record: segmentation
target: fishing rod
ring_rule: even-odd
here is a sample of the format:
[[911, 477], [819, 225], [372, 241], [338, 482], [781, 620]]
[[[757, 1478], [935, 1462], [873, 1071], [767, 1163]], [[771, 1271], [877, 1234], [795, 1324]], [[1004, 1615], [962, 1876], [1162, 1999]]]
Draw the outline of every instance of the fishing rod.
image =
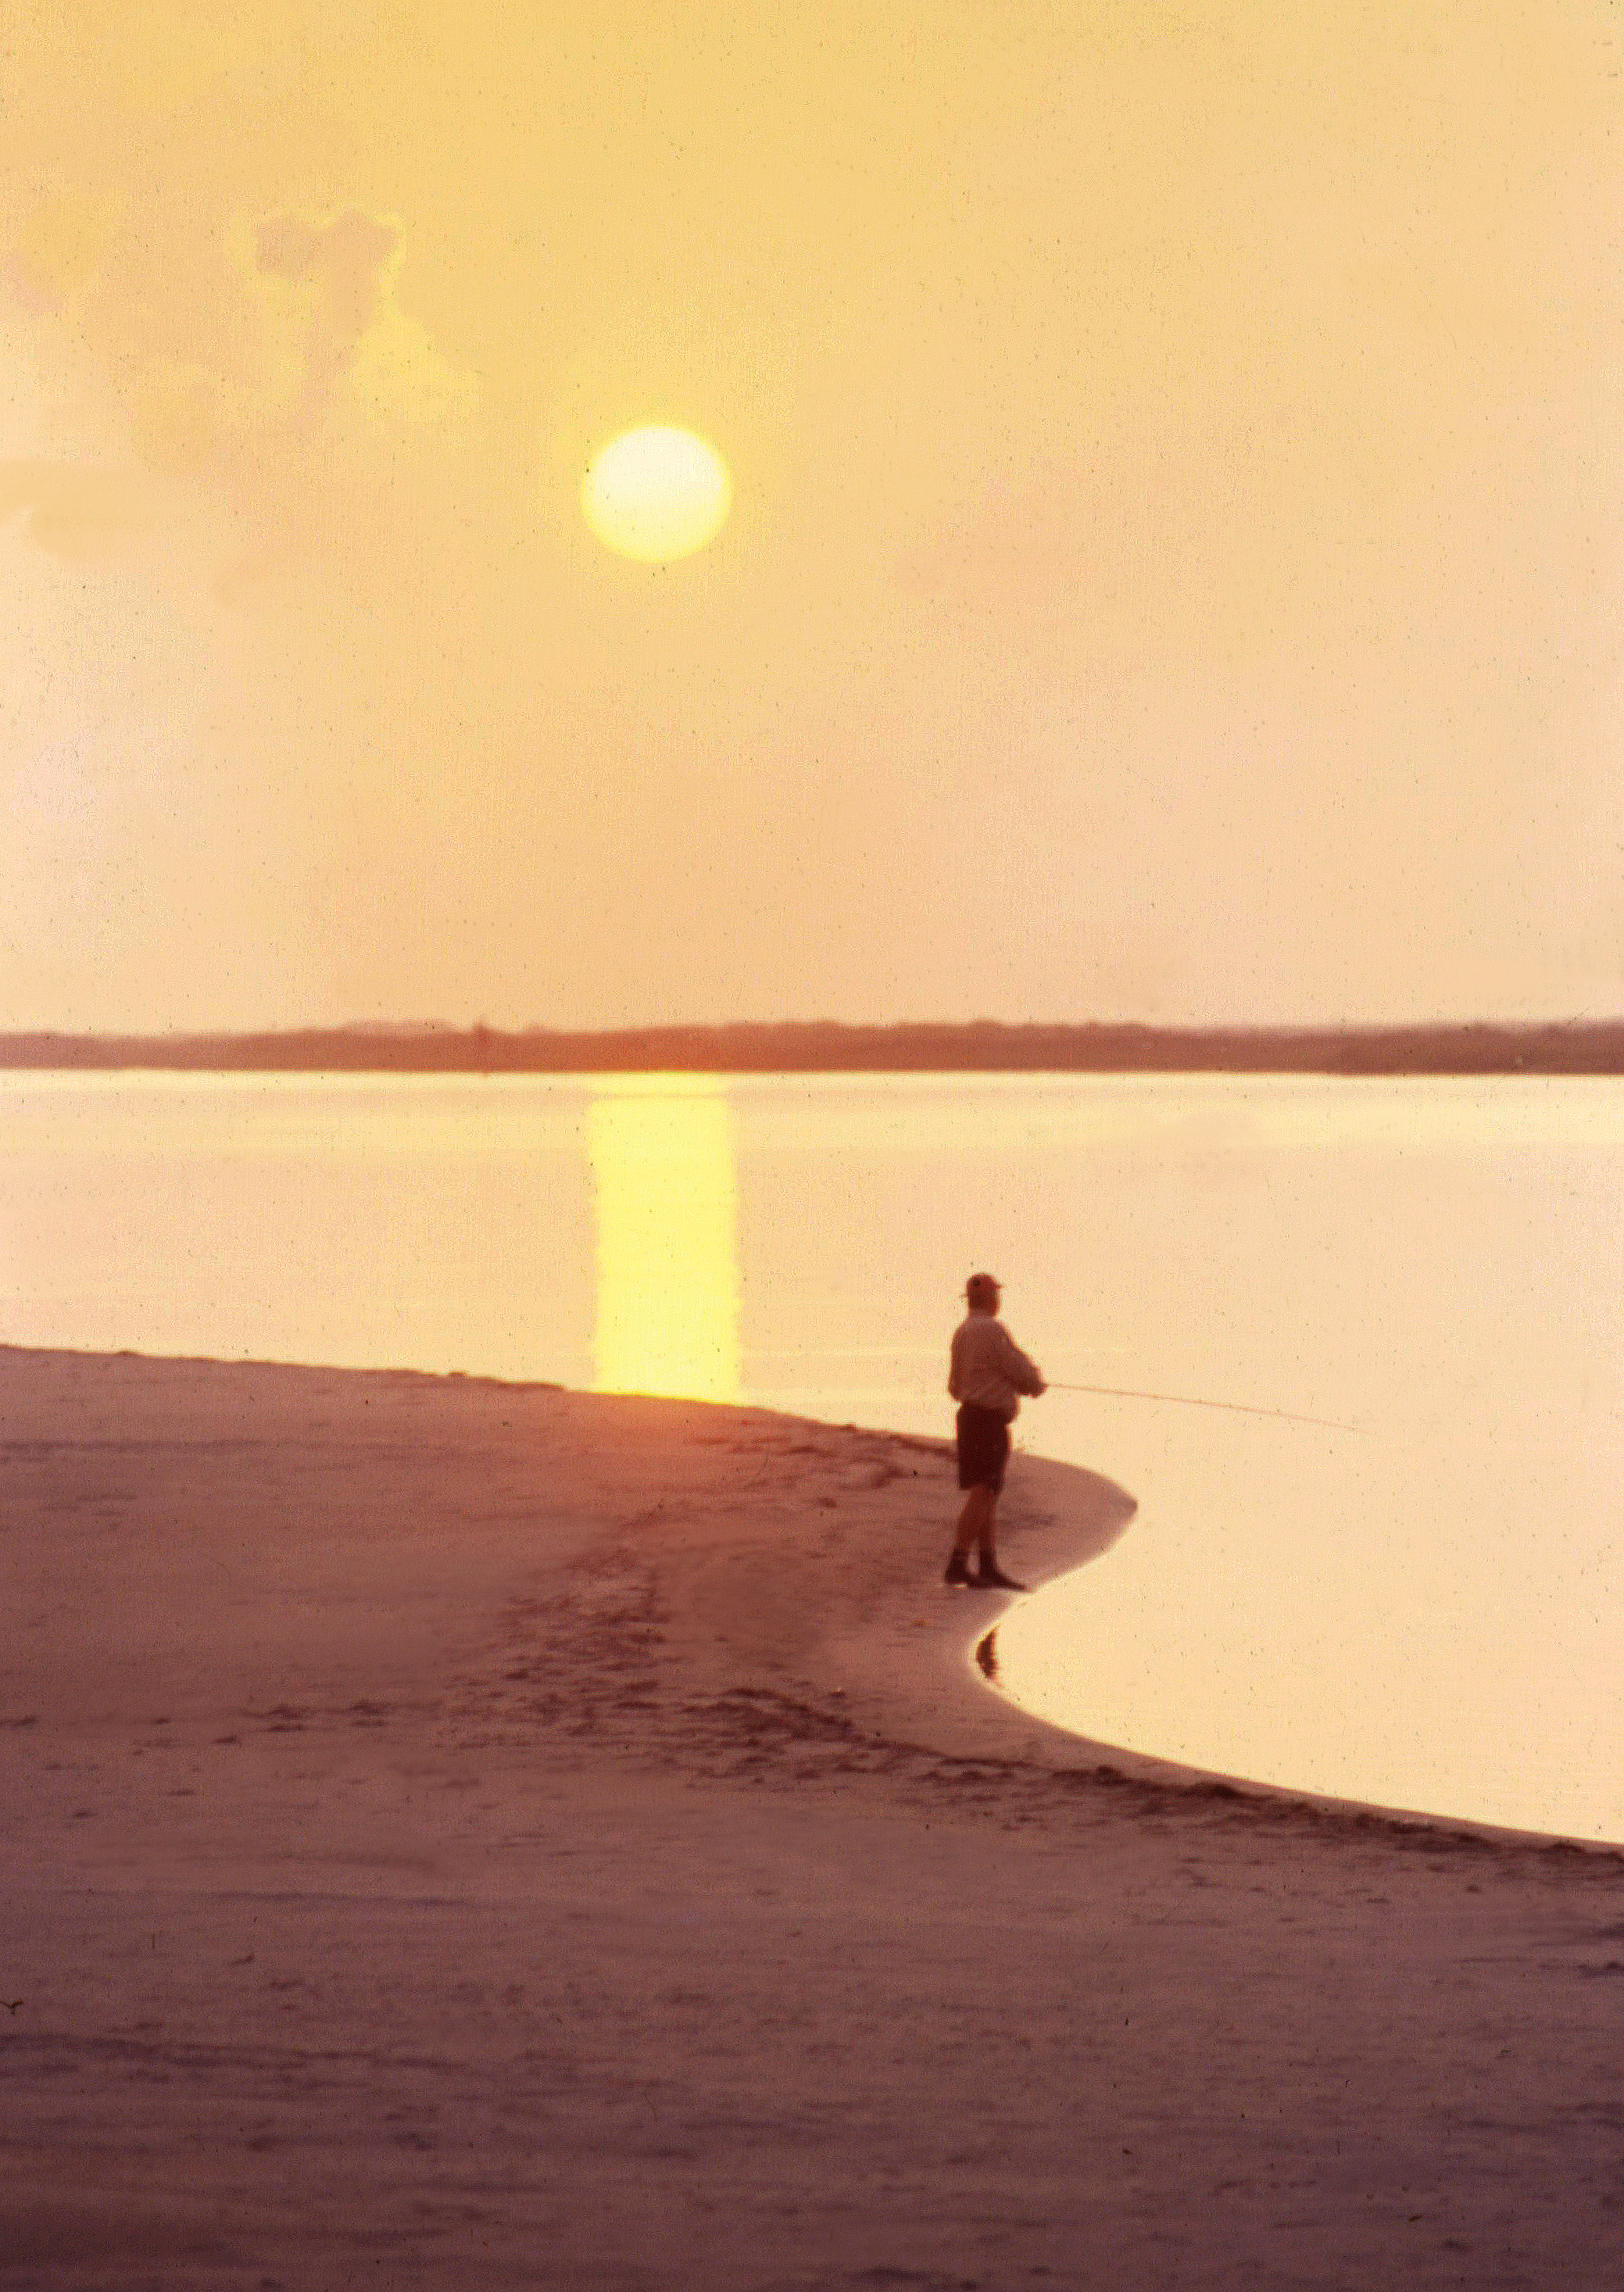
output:
[[1259, 1415], [1361, 1434], [1365, 1428], [1337, 1420], [1329, 1420], [1276, 1408], [1266, 1408], [1201, 1398], [1117, 1388], [1110, 1388], [1046, 1379], [1046, 1388], [1111, 1397], [1129, 1398]]

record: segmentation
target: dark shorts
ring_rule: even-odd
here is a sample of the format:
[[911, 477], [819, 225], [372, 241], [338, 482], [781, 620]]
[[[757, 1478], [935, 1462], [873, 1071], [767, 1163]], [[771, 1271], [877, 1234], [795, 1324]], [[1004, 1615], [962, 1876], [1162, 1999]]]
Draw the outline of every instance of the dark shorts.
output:
[[1010, 1448], [1009, 1424], [998, 1412], [966, 1403], [959, 1406], [957, 1419], [957, 1442], [958, 1484], [962, 1490], [983, 1485], [997, 1494], [1002, 1489]]

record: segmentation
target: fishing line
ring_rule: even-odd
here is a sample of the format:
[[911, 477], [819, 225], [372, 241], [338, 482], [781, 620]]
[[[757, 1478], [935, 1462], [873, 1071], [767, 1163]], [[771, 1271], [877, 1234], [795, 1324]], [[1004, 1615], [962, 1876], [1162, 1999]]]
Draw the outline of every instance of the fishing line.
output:
[[1107, 1388], [1054, 1380], [1045, 1380], [1048, 1389], [1201, 1407], [1269, 1416], [1361, 1434], [1365, 1428], [1339, 1421], [1325, 1419], [1275, 1408], [1266, 1408], [1201, 1398], [1117, 1388]]

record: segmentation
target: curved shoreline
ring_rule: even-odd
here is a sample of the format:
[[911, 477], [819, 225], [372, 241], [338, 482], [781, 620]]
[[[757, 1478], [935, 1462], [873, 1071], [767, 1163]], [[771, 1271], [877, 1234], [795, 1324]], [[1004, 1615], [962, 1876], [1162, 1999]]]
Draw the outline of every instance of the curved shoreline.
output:
[[[1624, 1843], [1575, 1836], [1564, 1832], [1499, 1824], [1424, 1809], [1394, 1806], [1196, 1766], [1087, 1736], [1053, 1721], [1043, 1722], [1085, 1753], [1099, 1755], [1092, 1765], [1056, 1770], [1087, 1776], [1109, 1787], [1130, 1786], [1147, 1796], [1220, 1797], [1273, 1820], [1298, 1814], [1314, 1821], [1337, 1818], [1366, 1831], [1382, 1829], [1399, 1838], [1573, 1852], [1624, 1865]], [[998, 1677], [996, 1623], [971, 1644], [966, 1668], [979, 1674], [982, 1691], [1018, 1709], [1022, 1707]]]
[[[42, 1533], [10, 1540], [17, 1595], [54, 1604], [57, 1629], [16, 1644], [0, 1676], [0, 1719], [11, 1726], [116, 1727], [156, 1703], [190, 1707], [197, 1723], [289, 1729], [362, 1706], [447, 1712], [517, 1734], [577, 1724], [600, 1743], [661, 1757], [681, 1756], [692, 1727], [761, 1740], [770, 1709], [781, 1740], [862, 1742], [867, 1755], [982, 1762], [1079, 1785], [1235, 1802], [1273, 1820], [1293, 1811], [1455, 1838], [1530, 1844], [1560, 1836], [1374, 1805], [1198, 1769], [1089, 1737], [1024, 1710], [994, 1679], [1000, 1600], [966, 1650], [961, 1594], [943, 1595], [939, 1571], [956, 1505], [949, 1443], [705, 1402], [597, 1395], [478, 1377], [0, 1348], [0, 1392], [12, 1493], [31, 1473]], [[1128, 1524], [1135, 1499], [1099, 1474], [1024, 1452], [1012, 1473], [1002, 1515], [1007, 1551], [1034, 1589], [1099, 1557]], [[104, 1534], [77, 1553], [62, 1521], [116, 1516], [115, 1597], [99, 1610], [87, 1595], [108, 1564]]]

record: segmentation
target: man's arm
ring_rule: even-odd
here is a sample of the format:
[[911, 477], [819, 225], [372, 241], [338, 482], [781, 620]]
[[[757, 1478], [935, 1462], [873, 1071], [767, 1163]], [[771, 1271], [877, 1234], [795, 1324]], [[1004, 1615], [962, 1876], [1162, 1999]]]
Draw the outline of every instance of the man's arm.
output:
[[1038, 1368], [1000, 1326], [1006, 1358], [1006, 1373], [1018, 1392], [1029, 1397], [1040, 1397], [1046, 1389], [1045, 1382]]

